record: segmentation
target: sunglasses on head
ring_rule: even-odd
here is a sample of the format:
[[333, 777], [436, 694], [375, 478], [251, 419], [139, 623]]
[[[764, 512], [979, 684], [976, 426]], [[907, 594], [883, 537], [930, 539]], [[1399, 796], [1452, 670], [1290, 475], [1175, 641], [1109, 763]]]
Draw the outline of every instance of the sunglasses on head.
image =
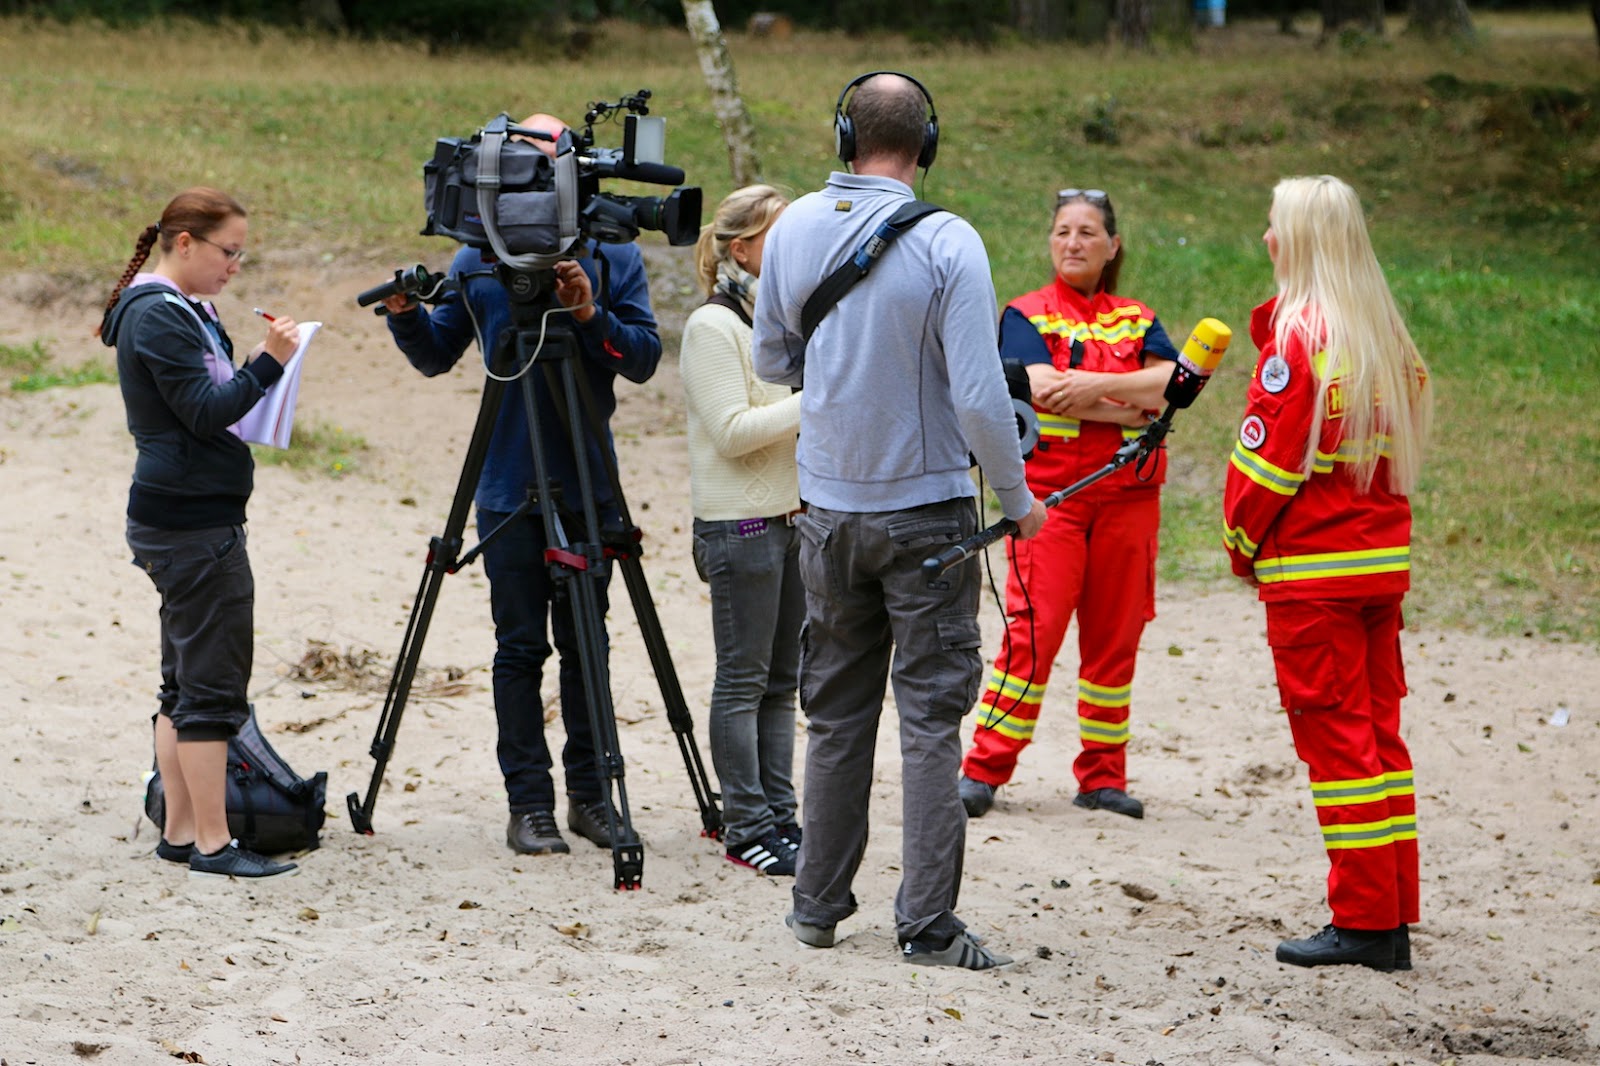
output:
[[1090, 203], [1103, 206], [1109, 204], [1109, 195], [1104, 190], [1096, 189], [1088, 189], [1069, 188], [1059, 190], [1057, 196], [1057, 206], [1073, 200], [1080, 199]]

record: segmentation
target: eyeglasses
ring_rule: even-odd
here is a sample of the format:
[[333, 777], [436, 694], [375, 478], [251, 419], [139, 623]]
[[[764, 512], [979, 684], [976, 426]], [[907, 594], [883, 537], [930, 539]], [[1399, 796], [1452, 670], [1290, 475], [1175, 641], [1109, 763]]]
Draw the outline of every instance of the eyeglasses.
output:
[[1069, 188], [1059, 190], [1057, 196], [1057, 206], [1072, 200], [1081, 199], [1092, 204], [1104, 206], [1109, 204], [1109, 196], [1104, 190], [1096, 189], [1088, 189]]
[[190, 236], [194, 239], [207, 244], [222, 251], [228, 262], [233, 263], [241, 263], [245, 260], [246, 252], [243, 248], [236, 248], [230, 249], [191, 231]]

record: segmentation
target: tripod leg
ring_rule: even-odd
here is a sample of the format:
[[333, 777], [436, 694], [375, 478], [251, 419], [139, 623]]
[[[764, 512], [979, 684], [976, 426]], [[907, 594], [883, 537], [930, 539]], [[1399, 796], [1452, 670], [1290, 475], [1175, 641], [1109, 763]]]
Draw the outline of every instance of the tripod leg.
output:
[[484, 462], [504, 391], [504, 383], [491, 378], [486, 381], [480, 407], [443, 534], [431, 540], [423, 576], [393, 672], [371, 751], [375, 765], [364, 800], [353, 791], [346, 797], [353, 830], [369, 835], [373, 832], [372, 815], [419, 662], [422, 649], [445, 574], [455, 572], [469, 509]]

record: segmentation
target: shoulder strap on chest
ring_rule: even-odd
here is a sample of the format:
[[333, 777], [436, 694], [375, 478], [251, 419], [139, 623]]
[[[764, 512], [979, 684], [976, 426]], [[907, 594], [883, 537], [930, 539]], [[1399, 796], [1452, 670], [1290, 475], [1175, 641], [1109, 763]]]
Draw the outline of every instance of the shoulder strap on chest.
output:
[[741, 302], [725, 293], [717, 290], [705, 300], [705, 304], [712, 304], [732, 310], [746, 326], [753, 326], [752, 320]]
[[924, 218], [943, 209], [937, 205], [913, 199], [900, 207], [863, 243], [851, 257], [828, 276], [813, 292], [802, 308], [801, 317], [802, 339], [807, 341], [823, 319], [847, 292], [867, 275], [872, 265], [900, 235], [908, 231]]

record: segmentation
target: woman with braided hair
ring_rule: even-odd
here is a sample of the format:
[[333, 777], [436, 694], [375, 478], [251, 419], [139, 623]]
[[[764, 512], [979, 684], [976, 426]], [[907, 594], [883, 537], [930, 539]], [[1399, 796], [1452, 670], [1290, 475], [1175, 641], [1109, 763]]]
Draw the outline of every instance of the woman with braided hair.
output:
[[[227, 743], [248, 718], [247, 686], [252, 666], [254, 583], [246, 551], [245, 510], [253, 485], [253, 457], [233, 427], [281, 376], [296, 347], [299, 327], [288, 317], [275, 318], [245, 366], [234, 367], [232, 343], [207, 297], [217, 295], [241, 268], [248, 230], [246, 212], [234, 199], [214, 189], [196, 187], [179, 194], [138, 238], [135, 252], [109, 298], [99, 333], [104, 343], [116, 348], [119, 381], [137, 454], [127, 511], [127, 538], [135, 564], [145, 571], [160, 595], [161, 685], [154, 727], [156, 756], [165, 792], [165, 822], [157, 853], [163, 860], [188, 865], [191, 877], [262, 879], [294, 874], [298, 867], [249, 852], [230, 837], [225, 806]], [[148, 258], [159, 249], [155, 266], [145, 269]]]

